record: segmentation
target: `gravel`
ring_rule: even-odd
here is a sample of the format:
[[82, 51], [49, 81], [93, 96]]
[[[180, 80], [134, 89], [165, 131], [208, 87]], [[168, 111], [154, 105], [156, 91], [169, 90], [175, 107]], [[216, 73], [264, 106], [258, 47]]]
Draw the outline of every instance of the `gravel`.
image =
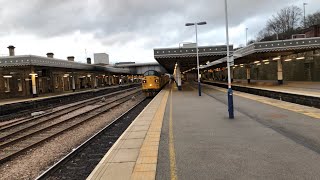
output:
[[66, 161], [56, 169], [40, 179], [49, 180], [57, 180], [66, 179], [82, 180], [86, 179], [100, 161], [125, 130], [151, 100], [152, 99], [146, 99], [141, 103], [129, 112], [120, 118], [113, 124], [93, 138], [92, 140], [74, 154]]
[[142, 96], [138, 96], [135, 100], [131, 100], [115, 108], [110, 111], [103, 114], [93, 119], [89, 122], [84, 124], [53, 139], [46, 143], [41, 146], [34, 149], [30, 150], [25, 154], [18, 157], [9, 162], [0, 165], [0, 172], [1, 176], [0, 179], [33, 179], [35, 178], [50, 166], [59, 160], [65, 155], [75, 148], [103, 127], [120, 115], [126, 111], [135, 104], [142, 98]]

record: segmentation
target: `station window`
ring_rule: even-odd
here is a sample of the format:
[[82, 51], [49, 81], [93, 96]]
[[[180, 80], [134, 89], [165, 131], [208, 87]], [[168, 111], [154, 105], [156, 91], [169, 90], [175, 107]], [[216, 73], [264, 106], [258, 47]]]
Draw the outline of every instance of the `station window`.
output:
[[10, 78], [5, 78], [5, 82], [4, 80], [5, 84], [5, 92], [10, 92]]
[[18, 92], [19, 90], [21, 93], [22, 89], [22, 83], [21, 79], [17, 79], [18, 88]]

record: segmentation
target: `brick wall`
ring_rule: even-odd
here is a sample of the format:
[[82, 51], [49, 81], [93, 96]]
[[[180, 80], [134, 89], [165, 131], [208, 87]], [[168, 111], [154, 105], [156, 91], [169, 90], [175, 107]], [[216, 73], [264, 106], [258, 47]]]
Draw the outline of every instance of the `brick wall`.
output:
[[320, 25], [313, 25], [315, 26], [311, 26], [311, 27], [307, 29], [305, 33], [307, 38], [312, 37], [320, 37]]

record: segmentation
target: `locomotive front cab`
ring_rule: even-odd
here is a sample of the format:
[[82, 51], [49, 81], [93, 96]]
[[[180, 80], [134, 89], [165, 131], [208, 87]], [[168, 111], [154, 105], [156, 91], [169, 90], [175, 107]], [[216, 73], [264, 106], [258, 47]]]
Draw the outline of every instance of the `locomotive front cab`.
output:
[[154, 70], [149, 70], [144, 73], [144, 77], [142, 81], [142, 89], [145, 90], [159, 90], [160, 88], [160, 73]]

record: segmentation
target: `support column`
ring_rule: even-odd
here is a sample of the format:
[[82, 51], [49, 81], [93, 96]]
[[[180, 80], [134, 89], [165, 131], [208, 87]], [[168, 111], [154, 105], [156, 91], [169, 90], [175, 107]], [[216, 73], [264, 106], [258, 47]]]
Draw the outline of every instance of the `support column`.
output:
[[248, 66], [246, 68], [247, 80], [248, 84], [250, 84], [251, 74], [250, 76], [251, 70], [250, 66]]
[[282, 68], [283, 70], [282, 65], [282, 58], [281, 58], [277, 60], [277, 74], [278, 84], [281, 85], [283, 84], [283, 73]]
[[113, 86], [115, 83], [115, 77], [113, 75], [111, 80], [112, 84]]
[[32, 87], [32, 93], [33, 97], [37, 97], [38, 95], [37, 94], [36, 79], [36, 75], [33, 71], [30, 75], [31, 75]]
[[182, 90], [182, 86], [181, 88], [182, 82], [181, 77], [181, 73], [179, 65], [177, 65], [174, 71], [174, 76], [176, 84], [178, 88], [178, 90]]
[[92, 76], [94, 77], [93, 81], [94, 79], [94, 88], [97, 88], [97, 79], [96, 75]]
[[108, 73], [108, 83], [110, 87], [111, 85], [111, 78], [112, 78], [110, 73], [109, 75]]
[[75, 87], [75, 76], [76, 75], [72, 74], [72, 89], [74, 93], [75, 91], [76, 88]]
[[62, 82], [62, 92], [66, 91], [65, 90], [65, 81], [63, 76], [63, 74], [61, 78]]

